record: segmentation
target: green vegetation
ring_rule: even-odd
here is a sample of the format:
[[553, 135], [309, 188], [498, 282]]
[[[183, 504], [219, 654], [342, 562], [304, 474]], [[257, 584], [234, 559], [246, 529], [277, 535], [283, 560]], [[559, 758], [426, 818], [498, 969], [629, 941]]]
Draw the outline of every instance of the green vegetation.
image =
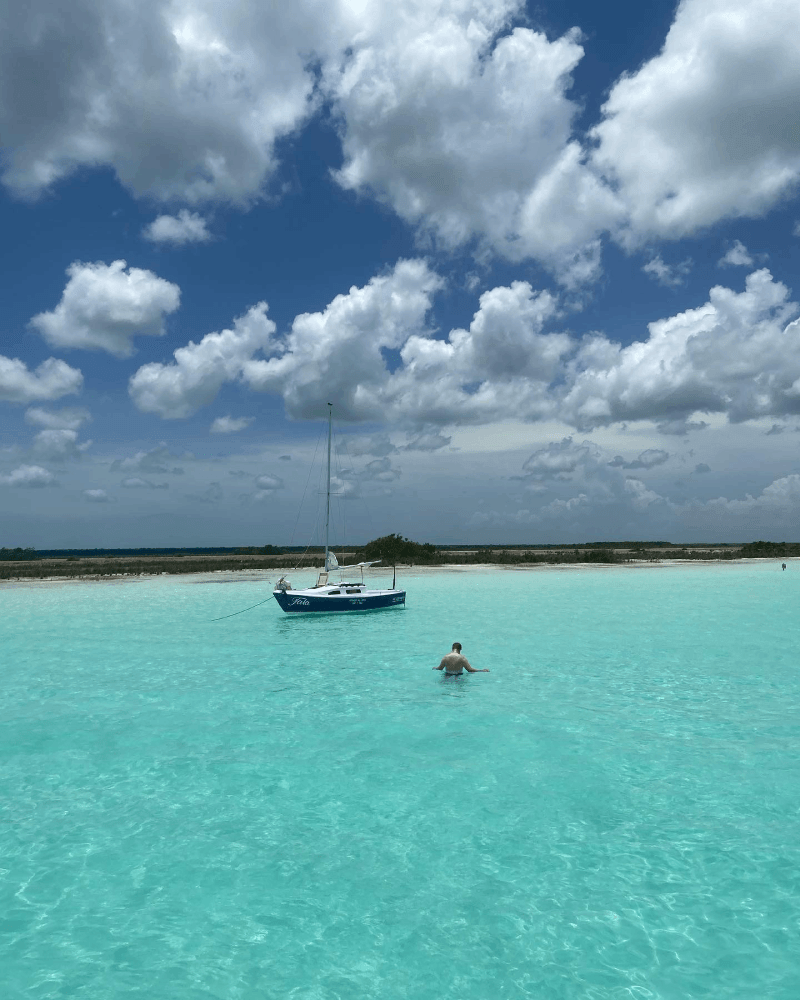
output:
[[398, 534], [392, 534], [372, 540], [363, 548], [363, 556], [366, 561], [379, 560], [390, 566], [402, 562], [429, 563], [434, 561], [439, 562], [440, 553], [437, 552], [436, 547], [429, 543], [421, 544], [412, 541]]
[[740, 558], [778, 558], [800, 556], [800, 544], [796, 543], [757, 541], [750, 543], [744, 544], [740, 550]]
[[[340, 562], [380, 560], [385, 567], [398, 564], [432, 566], [491, 564], [505, 566], [588, 564], [658, 563], [663, 560], [712, 561], [754, 558], [781, 559], [800, 556], [800, 543], [759, 541], [738, 545], [724, 543], [681, 545], [665, 542], [610, 542], [563, 545], [441, 546], [415, 542], [399, 534], [391, 534], [373, 540], [362, 548], [336, 546]], [[37, 551], [32, 548], [0, 548], [0, 579], [83, 578], [144, 575], [202, 573], [243, 570], [274, 572], [294, 569], [299, 566], [307, 570], [321, 568], [323, 548], [319, 545], [306, 548], [266, 545], [235, 548], [92, 550], [51, 550]]]

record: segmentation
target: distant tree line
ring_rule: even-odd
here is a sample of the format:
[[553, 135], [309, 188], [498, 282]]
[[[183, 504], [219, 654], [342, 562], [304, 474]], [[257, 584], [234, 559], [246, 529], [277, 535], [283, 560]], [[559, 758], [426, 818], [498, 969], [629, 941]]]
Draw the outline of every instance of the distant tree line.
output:
[[5, 561], [31, 561], [40, 557], [34, 548], [8, 548], [4, 547], [0, 549], [0, 560]]
[[[372, 540], [362, 548], [337, 549], [341, 556], [346, 551], [348, 560], [380, 560], [386, 567], [397, 563], [432, 566], [493, 564], [510, 565], [617, 564], [635, 562], [658, 562], [664, 559], [694, 561], [800, 557], [800, 543], [758, 541], [737, 545], [679, 545], [662, 542], [614, 542], [560, 546], [490, 546], [471, 548], [418, 543], [396, 533]], [[273, 570], [318, 567], [322, 564], [322, 547], [278, 547], [270, 544], [262, 547], [110, 550], [106, 549], [38, 550], [31, 548], [0, 548], [0, 579], [24, 578], [101, 576], [170, 573], [195, 573], [225, 570]]]

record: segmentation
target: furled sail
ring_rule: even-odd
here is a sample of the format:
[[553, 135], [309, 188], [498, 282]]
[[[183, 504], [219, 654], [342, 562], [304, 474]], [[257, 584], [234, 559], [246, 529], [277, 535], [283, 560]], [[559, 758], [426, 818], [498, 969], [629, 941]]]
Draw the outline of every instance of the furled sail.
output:
[[336, 570], [339, 566], [337, 558], [333, 552], [329, 551], [328, 553], [326, 567], [325, 566], [326, 571]]

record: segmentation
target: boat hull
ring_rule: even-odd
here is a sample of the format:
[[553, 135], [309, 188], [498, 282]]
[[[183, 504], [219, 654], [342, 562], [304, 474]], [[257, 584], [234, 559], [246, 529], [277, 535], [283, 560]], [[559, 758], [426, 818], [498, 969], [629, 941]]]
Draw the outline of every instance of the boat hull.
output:
[[364, 593], [357, 595], [318, 596], [305, 591], [293, 591], [276, 591], [273, 595], [284, 612], [291, 613], [348, 613], [370, 611], [405, 606], [405, 592], [396, 590], [377, 593]]

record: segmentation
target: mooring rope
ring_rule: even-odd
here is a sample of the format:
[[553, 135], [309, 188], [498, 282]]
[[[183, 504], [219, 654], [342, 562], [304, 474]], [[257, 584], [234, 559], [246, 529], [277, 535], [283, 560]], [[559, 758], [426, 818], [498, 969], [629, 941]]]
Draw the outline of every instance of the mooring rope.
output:
[[248, 608], [236, 612], [229, 615], [223, 616], [219, 618], [210, 620], [209, 623], [216, 622], [245, 612], [253, 609], [263, 604], [272, 599], [272, 594], [270, 597], [259, 603]]

